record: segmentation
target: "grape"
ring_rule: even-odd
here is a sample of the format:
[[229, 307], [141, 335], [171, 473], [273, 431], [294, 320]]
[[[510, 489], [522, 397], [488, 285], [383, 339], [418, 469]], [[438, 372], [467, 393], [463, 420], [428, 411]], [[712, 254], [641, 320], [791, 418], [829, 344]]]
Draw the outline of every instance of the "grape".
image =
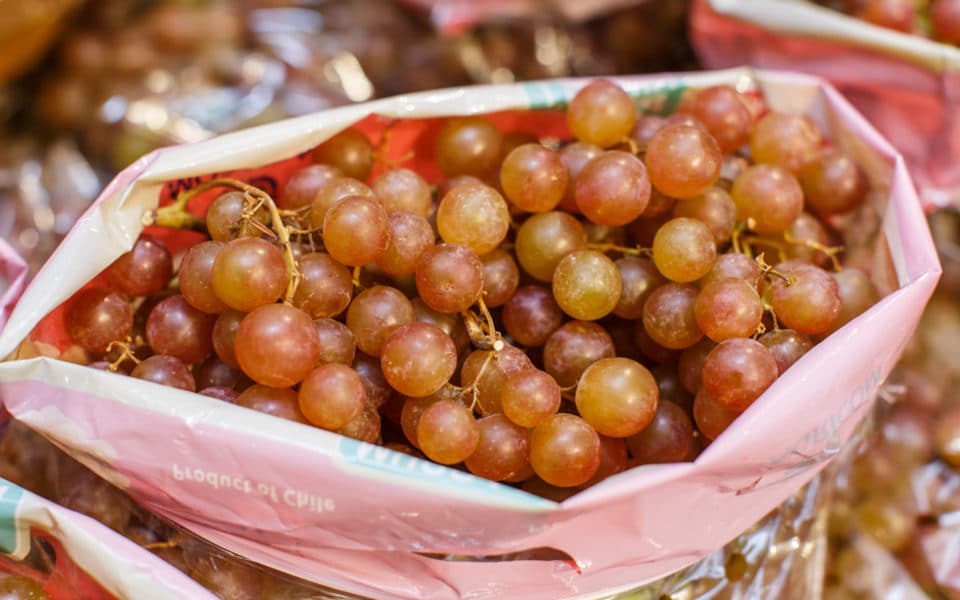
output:
[[366, 179], [369, 175], [374, 163], [374, 149], [368, 138], [361, 132], [355, 129], [346, 129], [330, 138], [314, 149], [312, 157], [315, 162], [327, 164], [334, 166], [347, 176], [360, 180]]
[[794, 174], [798, 173], [804, 165], [814, 159], [818, 153], [821, 141], [821, 133], [807, 117], [777, 112], [770, 112], [758, 121], [751, 133], [750, 140], [751, 153], [755, 162], [777, 165]]
[[206, 358], [212, 351], [212, 335], [216, 316], [204, 313], [191, 306], [182, 296], [176, 295], [165, 299], [158, 303], [151, 312], [146, 325], [146, 335], [148, 343], [155, 353], [173, 356], [188, 364], [199, 362]]
[[563, 147], [559, 152], [559, 156], [567, 171], [568, 175], [564, 195], [558, 205], [559, 209], [572, 213], [579, 213], [575, 197], [576, 179], [588, 162], [604, 153], [603, 149], [594, 145], [575, 142]]
[[622, 285], [621, 292], [617, 305], [612, 312], [617, 316], [629, 320], [641, 318], [643, 313], [643, 306], [653, 290], [666, 282], [650, 259], [637, 257], [625, 256], [615, 261], [620, 277]]
[[527, 212], [544, 212], [552, 210], [562, 199], [567, 186], [568, 174], [566, 167], [557, 153], [539, 144], [524, 144], [511, 151], [504, 160], [500, 169], [500, 181], [506, 196], [515, 207]]
[[836, 330], [864, 312], [879, 300], [879, 294], [871, 279], [861, 270], [854, 268], [846, 268], [832, 275], [838, 284], [839, 293], [841, 300], [841, 307], [838, 315], [832, 326], [831, 330]]
[[416, 270], [416, 285], [419, 296], [428, 306], [440, 312], [461, 312], [470, 307], [477, 299], [482, 291], [483, 281], [482, 263], [475, 253], [467, 247], [450, 243], [442, 243], [431, 248], [422, 254]]
[[698, 429], [708, 440], [715, 440], [741, 413], [726, 408], [709, 397], [705, 389], [701, 389], [695, 397], [693, 407], [693, 415]]
[[313, 322], [307, 314], [300, 310], [284, 304], [271, 304], [256, 308], [243, 318], [235, 338], [235, 349], [237, 360], [244, 373], [258, 383], [280, 388], [290, 387], [303, 380], [315, 366], [319, 357], [319, 338]]
[[505, 239], [510, 225], [510, 215], [507, 203], [495, 189], [484, 184], [466, 183], [452, 188], [441, 200], [438, 206], [436, 217], [438, 230], [441, 238], [446, 242], [466, 246], [479, 255], [492, 251]]
[[226, 244], [218, 253], [214, 262], [211, 277], [214, 292], [224, 304], [236, 310], [246, 312], [263, 305], [270, 304], [279, 299], [287, 284], [287, 271], [283, 256], [280, 250], [269, 242], [256, 238], [245, 237], [236, 239]]
[[200, 389], [199, 394], [225, 402], [231, 403], [235, 403], [240, 393], [230, 387], [216, 386], [211, 386]]
[[[678, 405], [690, 415], [692, 411], [693, 395], [686, 390], [678, 373], [678, 367], [671, 365], [659, 365], [650, 370], [657, 382], [659, 390], [659, 396], [661, 403], [666, 401]], [[712, 349], [713, 343], [708, 341]], [[699, 365], [697, 371], [699, 376]]]
[[386, 273], [392, 275], [408, 275], [414, 273], [420, 256], [435, 243], [435, 233], [427, 218], [411, 213], [402, 211], [389, 212], [390, 236], [390, 241], [385, 252], [375, 263]]
[[129, 375], [133, 377], [172, 387], [194, 392], [196, 391], [196, 384], [193, 376], [184, 362], [174, 356], [154, 355], [136, 365]]
[[725, 408], [740, 412], [750, 406], [773, 382], [779, 374], [777, 363], [772, 353], [763, 345], [751, 339], [735, 338], [720, 342], [707, 356], [702, 369], [702, 389], [715, 401]]
[[916, 6], [913, 0], [865, 0], [858, 14], [859, 18], [879, 26], [911, 34], [914, 28]]
[[387, 382], [382, 372], [379, 360], [362, 353], [357, 353], [353, 362], [353, 367], [363, 380], [367, 402], [377, 408], [387, 405], [394, 396], [394, 391]]
[[496, 249], [480, 257], [482, 263], [483, 289], [483, 296], [485, 304], [490, 308], [494, 308], [504, 305], [513, 295], [519, 286], [519, 270], [513, 256], [509, 253], [501, 249]]
[[245, 314], [238, 311], [228, 310], [216, 318], [212, 333], [212, 340], [213, 348], [218, 357], [226, 364], [235, 369], [239, 369], [239, 363], [237, 362], [235, 350], [235, 338], [241, 322]]
[[630, 135], [631, 139], [637, 144], [639, 151], [645, 152], [650, 141], [657, 132], [666, 125], [666, 118], [654, 115], [640, 115], [636, 121], [633, 129]]
[[597, 471], [594, 475], [583, 487], [589, 487], [609, 477], [625, 470], [630, 467], [626, 443], [623, 438], [614, 438], [600, 435], [600, 465]]
[[566, 114], [568, 127], [578, 141], [606, 148], [620, 143], [628, 137], [638, 116], [632, 100], [616, 83], [600, 79], [591, 82], [581, 89], [569, 103]]
[[683, 350], [679, 356], [676, 367], [676, 373], [683, 388], [689, 393], [694, 395], [698, 393], [702, 385], [702, 368], [708, 354], [712, 351], [716, 344], [708, 338], [704, 338], [692, 346]]
[[615, 357], [615, 351], [613, 340], [604, 328], [594, 323], [586, 321], [571, 321], [559, 328], [547, 339], [543, 349], [543, 360], [544, 370], [556, 379], [561, 386], [568, 387], [576, 384], [588, 366], [601, 359]]
[[385, 340], [393, 331], [402, 326], [413, 322], [414, 318], [413, 308], [409, 300], [400, 292], [394, 288], [383, 286], [376, 286], [365, 290], [356, 296], [347, 311], [346, 324], [353, 334], [356, 345], [363, 352], [371, 356], [379, 358]]
[[[519, 372], [533, 368], [528, 356], [515, 347], [507, 345], [499, 352], [483, 350], [476, 350], [468, 355], [461, 369], [461, 386], [466, 387], [476, 385], [479, 410], [483, 416], [502, 412], [501, 401], [504, 384], [509, 377]], [[495, 354], [491, 359], [490, 353]]]
[[934, 457], [934, 421], [930, 416], [913, 407], [898, 403], [886, 416], [883, 422], [881, 431], [882, 441], [888, 445], [899, 463], [904, 464], [924, 464]]
[[353, 285], [351, 273], [347, 268], [335, 260], [328, 254], [317, 252], [311, 252], [298, 257], [297, 263], [301, 276], [300, 282], [292, 299], [292, 304], [314, 318], [322, 318], [333, 317], [340, 314], [349, 306], [353, 291]]
[[557, 264], [567, 255], [586, 247], [587, 240], [584, 228], [574, 217], [562, 212], [555, 211], [532, 215], [520, 227], [517, 232], [515, 247], [516, 258], [525, 272], [539, 281], [548, 282], [552, 281]]
[[421, 415], [426, 408], [438, 400], [443, 399], [438, 395], [421, 398], [406, 398], [404, 400], [401, 412], [401, 428], [408, 442], [415, 448], [419, 448], [419, 444], [417, 438], [417, 429]]
[[360, 441], [372, 444], [377, 443], [380, 437], [381, 429], [381, 421], [379, 412], [375, 406], [368, 402], [359, 416], [352, 420], [343, 427], [336, 431], [339, 435]]
[[671, 219], [670, 215], [662, 215], [661, 217], [651, 218], [640, 218], [630, 223], [626, 229], [628, 238], [633, 244], [644, 247], [650, 247], [657, 232], [665, 223]]
[[695, 219], [705, 224], [710, 231], [717, 246], [724, 244], [730, 240], [737, 221], [737, 208], [728, 192], [719, 187], [711, 187], [702, 194], [694, 197], [677, 201], [673, 206], [672, 215], [675, 218], [683, 217]]
[[661, 274], [668, 279], [681, 283], [691, 282], [701, 278], [711, 270], [716, 260], [716, 248], [711, 231], [704, 223], [695, 219], [680, 217], [666, 222], [655, 235], [652, 248], [653, 260]]
[[[205, 217], [206, 228], [211, 240], [219, 242], [227, 242], [235, 237], [250, 236], [256, 237], [261, 234], [256, 227], [245, 222], [241, 228], [241, 218], [245, 208], [253, 206], [247, 199], [242, 191], [231, 191], [222, 194], [213, 201], [208, 208]], [[254, 212], [253, 219], [263, 224], [268, 224], [270, 220], [269, 212], [262, 206]]]
[[578, 209], [592, 222], [610, 226], [619, 226], [627, 224], [640, 216], [646, 208], [649, 201], [651, 188], [647, 170], [642, 161], [628, 152], [616, 151], [608, 151], [587, 163], [576, 178], [575, 197]]
[[874, 496], [866, 500], [857, 507], [855, 517], [858, 526], [858, 530], [866, 534], [881, 546], [892, 552], [897, 552], [904, 548], [914, 534], [916, 518], [897, 499]]
[[[277, 205], [282, 209], [295, 210], [313, 204], [319, 191], [334, 180], [342, 178], [343, 174], [338, 168], [328, 165], [308, 165], [295, 172], [287, 182], [282, 193], [278, 199]], [[220, 238], [220, 241], [228, 241], [230, 237]]]
[[450, 380], [457, 367], [457, 353], [454, 343], [448, 335], [436, 326], [428, 323], [414, 322], [397, 329], [384, 341], [381, 358], [381, 368], [384, 376], [391, 386], [403, 395], [413, 397], [423, 397], [434, 393]]
[[492, 123], [480, 117], [470, 116], [449, 119], [444, 124], [438, 136], [435, 155], [440, 170], [448, 177], [464, 174], [482, 177], [495, 170], [501, 155], [502, 135]]
[[548, 289], [535, 285], [520, 287], [504, 306], [502, 313], [503, 325], [508, 335], [517, 343], [522, 346], [534, 347], [543, 345], [551, 334], [564, 323], [564, 314]]
[[521, 488], [525, 492], [538, 496], [557, 503], [561, 503], [576, 494], [581, 489], [578, 487], [559, 487], [548, 484], [538, 477], [532, 476], [525, 480]]
[[442, 198], [453, 189], [461, 185], [470, 184], [475, 184], [490, 185], [485, 180], [469, 175], [458, 175], [441, 182], [437, 187], [436, 194], [438, 198]]
[[475, 475], [494, 481], [502, 481], [514, 476], [529, 464], [529, 434], [527, 430], [515, 424], [502, 414], [497, 414], [480, 419], [477, 423], [479, 434], [479, 440], [475, 451], [465, 459], [465, 464], [469, 471]]
[[657, 408], [659, 390], [653, 377], [645, 367], [630, 359], [619, 357], [601, 359], [586, 368], [580, 378], [577, 386], [575, 400], [580, 415], [602, 435], [621, 438], [633, 435], [644, 429], [652, 420]]
[[765, 346], [773, 355], [778, 367], [778, 373], [781, 374], [813, 347], [813, 342], [808, 338], [788, 329], [778, 329], [766, 333], [758, 338], [759, 342]]
[[376, 198], [371, 188], [358, 180], [345, 177], [339, 177], [331, 180], [323, 185], [315, 194], [312, 200], [310, 212], [311, 226], [318, 229], [323, 226], [328, 211], [342, 200], [352, 197], [359, 197], [371, 199]]
[[738, 221], [750, 221], [751, 229], [762, 234], [772, 234], [779, 233], [788, 228], [801, 213], [803, 206], [803, 193], [797, 180], [787, 171], [777, 166], [761, 164], [749, 167], [734, 181], [731, 191], [731, 196], [736, 206]]
[[775, 279], [770, 287], [770, 300], [777, 318], [787, 327], [807, 336], [828, 332], [839, 316], [842, 306], [839, 286], [836, 279], [824, 270], [810, 264], [791, 261], [777, 266], [777, 270], [790, 280], [790, 286], [780, 278]]
[[960, 468], [960, 410], [955, 408], [940, 417], [935, 430], [935, 445], [940, 458], [955, 468]]
[[135, 242], [132, 249], [119, 257], [106, 270], [107, 279], [113, 288], [130, 296], [145, 296], [157, 293], [165, 288], [172, 275], [172, 258], [165, 244], [159, 239], [144, 235]]
[[353, 335], [350, 329], [344, 324], [329, 318], [314, 319], [314, 324], [318, 336], [320, 352], [317, 366], [334, 363], [349, 365], [355, 360], [356, 348]]
[[[826, 247], [830, 244], [826, 229], [816, 217], [804, 212], [797, 217], [786, 232], [794, 242], [788, 247], [786, 252], [787, 258], [796, 259], [822, 266], [827, 263], [828, 257], [825, 253], [813, 246], [815, 245]], [[777, 250], [772, 246], [766, 256], [777, 256]], [[755, 251], [761, 249], [757, 247]]]
[[698, 290], [694, 285], [686, 284], [668, 283], [657, 288], [651, 293], [644, 306], [642, 321], [646, 332], [654, 342], [668, 349], [680, 350], [691, 346], [701, 339], [703, 334], [696, 322], [695, 307]]
[[736, 151], [748, 142], [753, 119], [742, 96], [730, 85], [717, 85], [700, 90], [687, 102], [682, 105], [679, 110], [689, 113], [703, 123], [710, 133], [716, 140], [722, 152], [729, 153]]
[[82, 290], [75, 295], [67, 307], [64, 318], [65, 327], [73, 341], [88, 352], [96, 354], [105, 352], [112, 341], [123, 341], [131, 333], [133, 322], [133, 309], [122, 297], [109, 289], [93, 287]]
[[537, 369], [527, 369], [512, 374], [503, 382], [500, 401], [503, 412], [512, 422], [523, 427], [535, 427], [547, 417], [556, 413], [559, 409], [561, 401], [561, 390], [555, 379], [551, 375]]
[[675, 198], [690, 198], [705, 193], [719, 178], [722, 160], [722, 154], [716, 140], [704, 129], [683, 125], [672, 125], [660, 129], [653, 137], [648, 146], [645, 157], [645, 163], [651, 184], [662, 193]]
[[956, 45], [960, 43], [960, 3], [955, 0], [933, 0], [930, 6], [930, 17], [934, 38], [940, 41]]
[[671, 402], [661, 399], [657, 407], [654, 417], [648, 426], [638, 433], [625, 439], [627, 446], [634, 460], [638, 464], [670, 463], [684, 461], [691, 452], [695, 443], [693, 424], [690, 418], [682, 408]]
[[763, 307], [757, 291], [747, 282], [742, 279], [731, 278], [712, 282], [702, 287], [696, 301], [694, 309], [698, 326], [705, 335], [716, 342], [738, 337], [749, 337], [755, 332], [761, 321], [763, 314]]
[[718, 281], [729, 278], [740, 279], [746, 282], [756, 289], [760, 280], [761, 274], [760, 268], [756, 261], [743, 254], [730, 252], [720, 255], [709, 273], [699, 281], [701, 288]]
[[443, 399], [431, 404], [424, 409], [417, 424], [417, 440], [421, 451], [430, 459], [440, 464], [451, 465], [464, 461], [478, 448], [480, 429], [475, 419], [468, 409], [456, 401]]
[[333, 431], [343, 427], [362, 413], [366, 402], [364, 385], [359, 375], [348, 366], [340, 364], [328, 364], [314, 369], [303, 381], [298, 392], [298, 404], [303, 415], [311, 424], [324, 429]]
[[658, 218], [669, 214], [677, 201], [675, 198], [667, 196], [655, 188], [651, 188], [651, 193], [646, 207], [639, 217], [646, 219]]
[[408, 169], [392, 169], [386, 171], [373, 182], [372, 188], [374, 193], [388, 212], [399, 211], [404, 211], [427, 217], [433, 209], [432, 192], [430, 185], [416, 172]]
[[452, 339], [459, 355], [465, 357], [470, 348], [470, 338], [461, 316], [456, 313], [442, 313], [434, 310], [428, 306], [419, 298], [415, 298], [412, 302], [414, 313], [414, 319], [419, 322], [429, 323], [438, 327]]
[[575, 319], [586, 320], [596, 320], [609, 314], [618, 304], [622, 285], [618, 269], [612, 260], [600, 252], [592, 250], [580, 250], [566, 255], [557, 265], [554, 274], [552, 288], [557, 304], [569, 315]]
[[337, 261], [348, 266], [360, 266], [377, 261], [384, 256], [390, 242], [391, 229], [388, 214], [380, 204], [374, 199], [355, 196], [343, 199], [327, 211], [323, 223], [323, 239], [327, 252]]
[[7, 576], [0, 580], [0, 599], [5, 600], [48, 600], [49, 597], [42, 585], [38, 582], [25, 576]]
[[309, 424], [299, 408], [297, 392], [290, 388], [271, 387], [259, 384], [254, 384], [242, 392], [236, 400], [237, 405], [260, 412], [303, 424]]
[[218, 241], [204, 241], [193, 246], [187, 250], [180, 263], [178, 275], [180, 292], [189, 304], [204, 313], [219, 314], [229, 309], [217, 295], [212, 285], [213, 267], [216, 259], [224, 244]]
[[561, 413], [546, 417], [532, 432], [530, 438], [530, 463], [536, 474], [546, 482], [557, 487], [571, 487], [581, 485], [594, 476], [600, 466], [600, 440], [596, 430], [580, 417], [570, 414]]
[[253, 383], [239, 370], [231, 367], [215, 356], [211, 356], [201, 364], [194, 368], [194, 375], [197, 389], [202, 389], [210, 387], [223, 387], [233, 389], [244, 389]]
[[836, 150], [821, 153], [816, 159], [805, 165], [799, 174], [799, 181], [804, 192], [806, 205], [815, 212], [822, 215], [831, 215], [849, 212], [861, 204], [868, 190], [868, 181], [856, 163], [846, 154]]

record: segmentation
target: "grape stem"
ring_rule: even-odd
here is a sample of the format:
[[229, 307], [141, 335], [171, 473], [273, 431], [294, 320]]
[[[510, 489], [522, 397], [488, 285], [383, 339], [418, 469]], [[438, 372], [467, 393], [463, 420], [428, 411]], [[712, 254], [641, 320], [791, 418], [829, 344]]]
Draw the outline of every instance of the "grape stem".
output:
[[827, 246], [814, 240], [799, 240], [793, 237], [789, 231], [785, 231], [783, 235], [785, 241], [790, 244], [800, 245], [811, 248], [824, 254], [828, 257], [832, 264], [834, 271], [840, 271], [841, 267], [837, 255], [844, 250], [844, 246]]
[[362, 268], [361, 266], [355, 266], [352, 272], [352, 282], [353, 286], [362, 291], [364, 288], [360, 281], [360, 277]]
[[651, 250], [640, 247], [626, 247], [608, 243], [587, 243], [586, 248], [600, 252], [617, 252], [629, 256], [648, 256], [651, 254]]
[[376, 162], [381, 164], [385, 169], [395, 169], [404, 163], [414, 158], [415, 154], [412, 150], [407, 152], [396, 160], [391, 160], [387, 158], [388, 151], [388, 147], [394, 129], [399, 121], [393, 119], [385, 128], [374, 154], [374, 158]]
[[485, 350], [501, 351], [505, 345], [501, 335], [496, 329], [494, 320], [485, 303], [481, 294], [476, 303], [480, 316], [468, 309], [461, 313], [470, 338], [473, 345], [480, 349]]
[[764, 253], [761, 252], [755, 259], [756, 262], [760, 270], [762, 275], [769, 275], [781, 279], [786, 287], [789, 287], [793, 285], [793, 280], [766, 263], [764, 259]]
[[769, 313], [772, 319], [773, 330], [776, 331], [780, 330], [779, 324], [774, 310], [771, 304], [763, 297], [761, 300], [763, 310]]
[[109, 364], [107, 368], [112, 372], [116, 372], [120, 366], [127, 360], [131, 360], [138, 365], [142, 362], [136, 357], [131, 349], [131, 344], [143, 345], [143, 340], [138, 336], [135, 341], [128, 335], [124, 341], [117, 340], [110, 342], [106, 349], [108, 353], [115, 347], [121, 348], [121, 354], [116, 360]]

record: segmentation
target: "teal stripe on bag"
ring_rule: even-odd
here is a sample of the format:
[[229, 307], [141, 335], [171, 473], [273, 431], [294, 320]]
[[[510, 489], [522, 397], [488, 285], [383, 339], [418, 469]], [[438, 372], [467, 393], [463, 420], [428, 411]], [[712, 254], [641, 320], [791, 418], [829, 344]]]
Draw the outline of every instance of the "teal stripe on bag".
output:
[[25, 492], [23, 488], [4, 480], [0, 479], [0, 552], [13, 555], [17, 550], [18, 535], [17, 522], [17, 510]]

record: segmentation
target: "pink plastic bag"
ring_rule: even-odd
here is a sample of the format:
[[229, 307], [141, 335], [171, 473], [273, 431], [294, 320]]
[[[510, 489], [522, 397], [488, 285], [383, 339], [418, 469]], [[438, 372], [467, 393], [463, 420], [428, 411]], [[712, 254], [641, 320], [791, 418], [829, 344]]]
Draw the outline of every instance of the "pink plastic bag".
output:
[[5, 324], [11, 313], [14, 305], [22, 293], [26, 282], [27, 268], [26, 264], [13, 248], [4, 240], [0, 238], [0, 329]]
[[783, 69], [808, 73], [829, 80], [903, 154], [925, 205], [960, 205], [960, 49], [876, 26], [811, 3], [786, 0], [695, 0], [690, 20], [691, 40], [703, 65], [710, 68], [723, 68], [746, 64], [762, 68]]
[[[910, 335], [941, 272], [923, 214], [901, 158], [837, 92], [816, 78], [783, 73], [734, 71], [628, 78], [617, 80], [643, 106], [667, 110], [687, 88], [727, 83], [758, 91], [773, 108], [810, 114], [840, 147], [858, 158], [876, 186], [890, 190], [876, 256], [893, 281], [886, 298], [822, 342], [784, 375], [694, 463], [643, 466], [612, 477], [560, 504], [418, 459], [179, 390], [47, 358], [0, 363], [0, 389], [8, 411], [148, 506], [225, 548], [278, 569], [338, 589], [379, 598], [567, 597], [628, 589], [680, 569], [729, 541], [787, 498], [824, 467], [856, 427]], [[56, 343], [58, 306], [132, 245], [143, 228], [142, 217], [164, 198], [216, 173], [279, 186], [315, 145], [355, 122], [375, 139], [390, 125], [393, 155], [399, 156], [425, 142], [434, 117], [491, 112], [498, 123], [547, 133], [563, 124], [563, 116], [550, 110], [564, 105], [586, 81], [556, 80], [536, 83], [441, 90], [344, 107], [149, 155], [119, 175], [77, 225], [27, 290], [0, 338], [0, 354], [7, 355], [30, 334]], [[443, 560], [427, 555], [490, 556], [550, 547], [568, 554], [573, 560]]]

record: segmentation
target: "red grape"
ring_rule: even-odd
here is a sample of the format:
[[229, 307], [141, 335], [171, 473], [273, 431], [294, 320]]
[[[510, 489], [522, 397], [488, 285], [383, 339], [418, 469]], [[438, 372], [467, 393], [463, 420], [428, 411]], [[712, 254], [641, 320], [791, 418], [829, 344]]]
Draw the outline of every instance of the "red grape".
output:
[[529, 464], [529, 434], [527, 430], [515, 424], [502, 414], [497, 414], [480, 419], [477, 423], [479, 438], [475, 451], [465, 459], [465, 464], [469, 471], [475, 475], [494, 481], [502, 481], [514, 476]]
[[532, 431], [530, 439], [530, 463], [537, 475], [549, 484], [559, 487], [570, 487], [583, 484], [594, 476], [600, 465], [600, 440], [596, 430], [580, 417], [570, 414], [561, 413], [547, 417]]
[[112, 341], [123, 341], [130, 335], [133, 324], [133, 309], [121, 296], [105, 288], [92, 287], [82, 290], [75, 295], [68, 305], [65, 314], [64, 321], [68, 332], [73, 341], [87, 351], [96, 354], [105, 352]]
[[146, 330], [147, 341], [155, 353], [173, 356], [188, 364], [199, 362], [207, 357], [212, 351], [212, 333], [217, 316], [204, 313], [191, 306], [182, 296], [176, 295], [162, 300], [152, 310], [147, 321]]
[[753, 403], [773, 382], [779, 374], [778, 365], [772, 353], [763, 345], [751, 339], [737, 338], [726, 340], [717, 345], [707, 356], [702, 369], [702, 389], [707, 395], [726, 409], [737, 411], [743, 411]]
[[606, 148], [624, 141], [630, 133], [636, 120], [636, 111], [632, 99], [616, 84], [607, 80], [600, 79], [591, 82], [580, 90], [569, 103], [567, 110], [567, 122], [571, 132], [581, 142], [592, 144]]
[[384, 342], [381, 357], [381, 368], [384, 376], [393, 388], [405, 396], [416, 397], [423, 397], [434, 393], [450, 380], [457, 367], [457, 355], [453, 340], [443, 331], [430, 323], [414, 322], [394, 330]]
[[282, 304], [268, 304], [255, 309], [243, 318], [235, 338], [235, 351], [238, 362], [243, 371], [257, 383], [281, 388], [290, 387], [303, 380], [316, 366], [320, 352], [318, 334], [311, 318], [301, 310]]
[[129, 374], [133, 377], [154, 382], [166, 386], [178, 388], [192, 392], [196, 392], [196, 386], [194, 378], [186, 364], [176, 357], [163, 355], [154, 355], [139, 363]]
[[568, 174], [566, 167], [557, 153], [539, 144], [525, 144], [514, 149], [504, 159], [500, 172], [500, 181], [506, 196], [515, 207], [527, 212], [543, 212], [552, 210], [562, 199], [567, 186]]
[[343, 427], [358, 416], [363, 410], [366, 402], [364, 385], [359, 375], [348, 366], [340, 364], [327, 364], [313, 370], [302, 382], [298, 394], [298, 405], [305, 418], [312, 424], [323, 429], [336, 430]]
[[645, 210], [649, 201], [651, 186], [646, 167], [638, 158], [626, 152], [618, 151], [607, 151], [585, 165], [576, 179], [575, 197], [578, 208], [589, 220], [599, 224], [614, 226], [624, 225], [639, 217]]
[[576, 406], [581, 416], [601, 434], [611, 437], [627, 437], [642, 431], [652, 420], [657, 408], [659, 390], [653, 377], [647, 369], [633, 360], [619, 357], [601, 359], [586, 368], [580, 378], [576, 390]]
[[715, 139], [704, 129], [683, 125], [671, 125], [661, 129], [653, 136], [646, 151], [645, 162], [650, 181], [654, 187], [666, 195], [676, 198], [690, 198], [705, 193], [719, 178], [722, 159], [720, 148]]
[[130, 296], [145, 296], [157, 293], [164, 289], [172, 276], [172, 258], [165, 244], [159, 239], [145, 235], [136, 240], [132, 249], [119, 257], [106, 270], [106, 276], [112, 287]]

